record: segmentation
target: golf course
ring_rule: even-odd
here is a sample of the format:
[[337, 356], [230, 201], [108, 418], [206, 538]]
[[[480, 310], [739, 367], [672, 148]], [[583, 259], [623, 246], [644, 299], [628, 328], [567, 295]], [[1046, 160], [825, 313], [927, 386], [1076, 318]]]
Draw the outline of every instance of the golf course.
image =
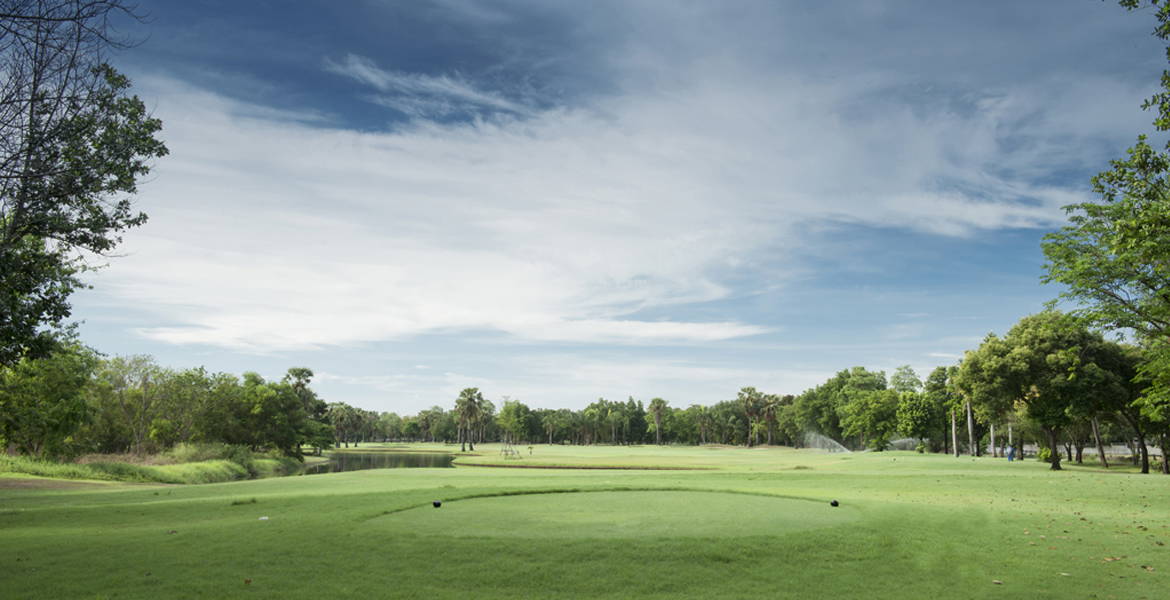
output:
[[[157, 485], [46, 479], [0, 473], [0, 588], [5, 598], [539, 598], [626, 597], [757, 598], [1161, 598], [1170, 572], [1170, 519], [1164, 478], [1137, 475], [1123, 467], [1104, 471], [1086, 464], [1052, 472], [1044, 462], [895, 452], [837, 453], [779, 448], [538, 445], [505, 459], [496, 445], [484, 444], [457, 457], [454, 468], [396, 468], [194, 485]], [[365, 445], [361, 451], [450, 451], [443, 444]]]

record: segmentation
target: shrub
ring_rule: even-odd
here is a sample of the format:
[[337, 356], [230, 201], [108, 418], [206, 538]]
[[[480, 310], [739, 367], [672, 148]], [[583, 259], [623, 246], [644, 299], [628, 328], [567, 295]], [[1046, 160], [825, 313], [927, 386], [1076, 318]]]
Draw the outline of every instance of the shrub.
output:
[[165, 454], [178, 463], [200, 462], [211, 460], [228, 459], [231, 447], [227, 444], [214, 442], [210, 443], [179, 443]]

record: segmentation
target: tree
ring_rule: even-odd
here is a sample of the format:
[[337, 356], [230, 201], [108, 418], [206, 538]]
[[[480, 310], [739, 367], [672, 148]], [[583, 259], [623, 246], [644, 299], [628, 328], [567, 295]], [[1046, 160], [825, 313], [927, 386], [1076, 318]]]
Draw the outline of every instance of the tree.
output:
[[333, 432], [335, 447], [340, 448], [344, 442], [346, 448], [353, 437], [359, 424], [359, 419], [355, 408], [345, 403], [335, 402], [327, 404], [327, 417], [333, 428]]
[[47, 357], [39, 359], [26, 358], [11, 367], [0, 367], [0, 439], [23, 453], [39, 457], [70, 454], [70, 441], [89, 415], [84, 395], [98, 361], [93, 352], [74, 342], [59, 343], [58, 349]]
[[[301, 425], [300, 438], [297, 445], [299, 454], [299, 445], [306, 444], [313, 448], [316, 455], [320, 455], [322, 450], [333, 444], [332, 424], [328, 420], [328, 404], [315, 393], [309, 386], [314, 375], [311, 369], [304, 367], [293, 367], [288, 370], [281, 383], [289, 388], [299, 401], [304, 413], [304, 418], [300, 420]], [[377, 420], [377, 414], [372, 419]]]
[[882, 451], [888, 447], [890, 439], [897, 428], [897, 412], [899, 404], [899, 394], [892, 389], [858, 390], [849, 390], [849, 400], [840, 409], [844, 436], [856, 436], [872, 449]]
[[1102, 336], [1088, 330], [1075, 317], [1052, 310], [1022, 318], [1003, 339], [990, 334], [978, 349], [966, 352], [955, 383], [965, 397], [988, 414], [1002, 414], [1012, 411], [1017, 404], [1025, 406], [1027, 416], [1044, 432], [1051, 455], [1051, 470], [1060, 470], [1059, 434], [1070, 422], [1074, 414], [1087, 412], [1086, 408], [1098, 395], [1110, 393], [1108, 371], [1099, 364], [1108, 361]]
[[527, 431], [527, 420], [529, 408], [519, 401], [510, 399], [505, 401], [496, 420], [506, 437], [505, 441], [515, 443], [521, 440]]
[[471, 451], [474, 451], [474, 440], [469, 439], [473, 430], [479, 419], [483, 397], [477, 388], [467, 388], [462, 391], [456, 401], [455, 407], [458, 423], [458, 434], [461, 444], [461, 451], [466, 451], [465, 443], [470, 443]]
[[923, 393], [901, 392], [899, 396], [896, 412], [897, 429], [900, 434], [920, 440], [933, 437], [938, 431], [938, 424], [940, 420], [940, 414], [939, 406]]
[[904, 365], [897, 368], [890, 378], [890, 388], [899, 393], [917, 393], [922, 391], [923, 384], [913, 369], [908, 365]]
[[[923, 395], [937, 411], [939, 421], [936, 426], [943, 441], [943, 451], [948, 452], [952, 449], [958, 457], [958, 449], [957, 436], [955, 430], [955, 411], [962, 403], [958, 393], [954, 386], [954, 381], [958, 371], [958, 366], [940, 367], [935, 368], [928, 376], [924, 386]], [[948, 437], [947, 426], [948, 415], [951, 431]]]
[[152, 422], [149, 436], [152, 441], [163, 448], [169, 448], [180, 442], [189, 442], [196, 436], [198, 423], [208, 402], [212, 383], [205, 369], [201, 367], [169, 373], [158, 382], [162, 387], [159, 394], [161, 405], [159, 413]]
[[773, 445], [773, 437], [776, 426], [779, 421], [781, 413], [785, 407], [793, 403], [794, 397], [790, 395], [766, 394], [763, 398], [762, 414], [767, 434], [767, 445]]
[[[1151, 147], [1143, 134], [1123, 159], [1111, 161], [1111, 168], [1093, 177], [1092, 184], [1101, 201], [1067, 205], [1070, 224], [1046, 236], [1042, 245], [1047, 260], [1045, 281], [1065, 284], [1061, 296], [1081, 304], [1075, 312], [1097, 326], [1133, 332], [1145, 347], [1145, 359], [1140, 371], [1150, 384], [1140, 401], [1148, 414], [1160, 421], [1170, 421], [1170, 186], [1170, 141], [1162, 151]], [[1161, 132], [1170, 131], [1170, 71], [1163, 70], [1161, 89], [1143, 103], [1143, 109], [1155, 109], [1154, 129]], [[1157, 23], [1153, 35], [1170, 43], [1170, 3], [1150, 1]], [[1148, 4], [1140, 0], [1121, 0], [1119, 4], [1132, 12]]]
[[757, 437], [757, 433], [755, 425], [762, 413], [764, 401], [764, 395], [753, 387], [744, 387], [739, 392], [737, 398], [743, 413], [747, 420], [748, 436], [745, 441], [750, 446], [755, 445]]
[[[1102, 371], [1093, 373], [1101, 392], [1095, 395], [1092, 403], [1083, 403], [1077, 407], [1076, 415], [1088, 420], [1090, 426], [1096, 427], [1098, 415], [1117, 415], [1129, 426], [1137, 437], [1138, 453], [1142, 473], [1149, 473], [1149, 457], [1147, 441], [1151, 435], [1156, 435], [1166, 430], [1166, 422], [1153, 418], [1142, 401], [1145, 385], [1136, 374], [1142, 361], [1141, 351], [1137, 348], [1102, 340], [1095, 364]], [[1095, 441], [1099, 442], [1099, 431], [1094, 435]], [[1099, 453], [1103, 454], [1098, 443]]]
[[146, 215], [134, 210], [128, 197], [136, 192], [137, 181], [149, 172], [151, 161], [168, 153], [164, 144], [155, 137], [162, 123], [150, 116], [139, 98], [128, 95], [129, 81], [103, 62], [107, 49], [124, 45], [108, 36], [108, 23], [113, 13], [132, 14], [120, 0], [0, 0], [0, 165], [0, 310], [0, 364], [12, 364], [26, 354], [39, 357], [52, 348], [52, 329], [70, 316], [69, 295], [83, 285], [77, 275], [88, 268], [81, 252], [105, 255], [119, 244], [121, 231], [145, 223]]
[[399, 415], [393, 412], [387, 412], [381, 414], [379, 418], [379, 429], [383, 437], [384, 441], [391, 441], [399, 439], [402, 435], [403, 425], [403, 420]]
[[151, 441], [149, 435], [155, 419], [163, 416], [164, 406], [162, 392], [169, 374], [155, 362], [153, 357], [145, 355], [118, 357], [104, 361], [97, 371], [95, 393], [105, 397], [98, 403], [110, 407], [129, 435], [129, 449], [140, 456], [146, 452]]
[[792, 411], [790, 427], [794, 429], [799, 428], [802, 434], [808, 432], [817, 432], [838, 441], [844, 441], [841, 409], [858, 392], [886, 389], [886, 380], [884, 372], [869, 371], [862, 367], [854, 367], [847, 370], [840, 371], [823, 384], [802, 393], [795, 399]]
[[664, 412], [668, 410], [668, 405], [666, 401], [660, 398], [654, 398], [650, 401], [649, 410], [653, 418], [655, 428], [656, 440], [657, 445], [662, 445], [662, 430], [663, 416]]
[[700, 444], [706, 444], [708, 439], [709, 432], [711, 431], [713, 426], [711, 412], [707, 407], [693, 403], [687, 410], [692, 416], [694, 422], [698, 430]]
[[489, 439], [487, 435], [494, 422], [495, 410], [495, 406], [490, 400], [480, 397], [478, 399], [479, 405], [478, 430], [475, 437], [477, 441], [481, 442], [485, 439]]

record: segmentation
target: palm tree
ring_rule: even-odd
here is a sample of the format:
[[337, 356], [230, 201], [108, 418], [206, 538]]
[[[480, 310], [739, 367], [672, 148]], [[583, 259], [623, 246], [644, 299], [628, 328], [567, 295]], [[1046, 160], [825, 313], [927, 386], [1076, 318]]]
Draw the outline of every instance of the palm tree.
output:
[[773, 443], [773, 433], [777, 415], [783, 403], [783, 397], [777, 394], [767, 394], [763, 396], [763, 401], [761, 413], [767, 425], [767, 445], [771, 446]]
[[480, 417], [483, 397], [477, 388], [465, 388], [461, 393], [455, 404], [455, 411], [457, 416], [458, 434], [461, 444], [461, 451], [466, 451], [468, 444], [474, 452], [474, 440], [470, 439], [473, 426], [477, 424]]
[[763, 395], [753, 387], [743, 387], [738, 394], [738, 400], [741, 406], [743, 413], [747, 419], [747, 425], [748, 437], [746, 440], [746, 445], [751, 446], [755, 444], [757, 432], [754, 425], [758, 418], [761, 410]]
[[710, 429], [711, 423], [711, 417], [710, 412], [705, 406], [694, 404], [688, 409], [694, 412], [694, 419], [699, 431], [701, 444], [707, 444], [707, 434]]
[[652, 413], [655, 425], [656, 442], [657, 446], [662, 444], [662, 436], [661, 436], [663, 412], [667, 409], [667, 402], [660, 398], [655, 398], [650, 401], [649, 406], [650, 412]]
[[553, 435], [557, 428], [556, 415], [554, 412], [549, 412], [541, 415], [541, 421], [542, 427], [548, 437], [547, 442], [550, 446], [553, 442]]
[[598, 443], [599, 434], [605, 422], [607, 411], [607, 407], [608, 401], [603, 398], [599, 398], [598, 400], [587, 407], [584, 412], [585, 422], [588, 432], [589, 443]]
[[482, 443], [485, 437], [487, 426], [494, 420], [495, 406], [491, 401], [481, 396], [477, 396], [477, 419], [472, 429], [476, 431], [475, 440]]

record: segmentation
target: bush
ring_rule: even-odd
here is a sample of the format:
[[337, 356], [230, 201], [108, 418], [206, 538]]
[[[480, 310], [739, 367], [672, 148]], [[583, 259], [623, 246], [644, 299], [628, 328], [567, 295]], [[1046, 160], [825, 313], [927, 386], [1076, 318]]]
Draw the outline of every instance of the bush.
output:
[[1052, 450], [1046, 447], [1042, 447], [1038, 449], [1037, 456], [1037, 460], [1042, 462], [1051, 463], [1052, 461]]
[[179, 443], [165, 453], [177, 463], [201, 462], [211, 460], [228, 459], [232, 447], [222, 443]]
[[256, 455], [245, 445], [232, 445], [221, 443], [179, 443], [166, 454], [180, 463], [191, 463], [213, 461], [229, 461], [241, 467], [251, 477], [264, 476], [264, 473], [273, 469], [256, 466]]
[[916, 448], [915, 448], [918, 453], [923, 454], [926, 452], [926, 444], [923, 442], [919, 442], [916, 446]]

